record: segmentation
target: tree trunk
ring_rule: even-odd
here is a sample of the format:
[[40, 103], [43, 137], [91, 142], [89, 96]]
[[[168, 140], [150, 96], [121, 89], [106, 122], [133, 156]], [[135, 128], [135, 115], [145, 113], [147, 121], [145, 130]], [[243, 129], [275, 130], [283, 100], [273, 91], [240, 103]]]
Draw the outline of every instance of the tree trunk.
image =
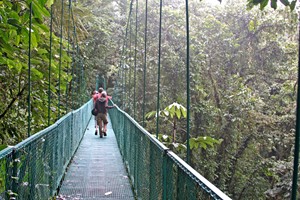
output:
[[173, 133], [172, 142], [175, 143], [176, 139], [175, 140], [176, 136], [176, 128], [177, 130], [176, 123], [176, 118], [174, 118], [173, 129]]

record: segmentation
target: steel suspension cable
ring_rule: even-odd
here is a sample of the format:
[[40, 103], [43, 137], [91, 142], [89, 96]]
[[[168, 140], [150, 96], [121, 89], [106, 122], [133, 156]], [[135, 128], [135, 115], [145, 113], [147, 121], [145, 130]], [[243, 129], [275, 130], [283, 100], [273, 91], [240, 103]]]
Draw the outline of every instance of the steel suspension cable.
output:
[[144, 60], [143, 81], [144, 81], [143, 84], [143, 105], [142, 110], [143, 127], [145, 127], [145, 102], [146, 90], [145, 92], [146, 88], [146, 76], [147, 60], [147, 26], [148, 18], [147, 20], [148, 16], [148, 0], [146, 0], [145, 11], [145, 32], [144, 55]]
[[[299, 164], [299, 157], [300, 143], [299, 145], [300, 139], [300, 96], [300, 88], [299, 84], [300, 76], [300, 37], [298, 34], [298, 78], [297, 97], [296, 116], [296, 126], [295, 139], [294, 158], [293, 176], [292, 187], [292, 193], [291, 198], [292, 200], [296, 200], [297, 199], [298, 181], [298, 174], [299, 168], [298, 170]], [[298, 33], [300, 33], [300, 25], [298, 28]]]
[[123, 68], [124, 72], [124, 81], [123, 85], [124, 93], [124, 100], [123, 98], [124, 102], [124, 110], [126, 108], [127, 104], [127, 94], [126, 89], [127, 91], [126, 87], [127, 73], [127, 66], [125, 61], [123, 65], [124, 69]]
[[121, 90], [120, 104], [123, 110], [124, 108], [124, 84], [123, 86], [124, 80], [124, 70], [122, 66], [122, 71], [120, 72], [121, 82], [120, 84]]
[[104, 76], [103, 81], [103, 87], [105, 91], [107, 90], [106, 85], [106, 80]]
[[[133, 89], [134, 89], [133, 93], [134, 97], [133, 106], [133, 119], [136, 119], [136, 79], [137, 61], [137, 40], [138, 34], [137, 36], [138, 30], [138, 0], [136, 0], [135, 11], [135, 27], [134, 50], [134, 84]], [[134, 172], [135, 175], [133, 176], [137, 177], [138, 171], [137, 167], [135, 167]], [[136, 150], [134, 156], [136, 161], [137, 159], [138, 161], [138, 154]], [[139, 185], [138, 180], [136, 180], [136, 185]], [[134, 129], [134, 133], [136, 134], [136, 129]]]
[[79, 98], [80, 104], [81, 106], [83, 103], [83, 84], [82, 86], [83, 82], [82, 80], [83, 76], [83, 66], [82, 59], [83, 58], [79, 57], [80, 58], [79, 63], [79, 77], [78, 75], [79, 79], [78, 78], [79, 85], [80, 99]]
[[118, 73], [116, 77], [117, 77], [116, 80], [116, 82], [114, 88], [115, 88], [113, 92], [113, 96], [116, 97], [115, 103], [118, 105], [119, 105], [119, 93], [118, 92], [119, 88], [119, 84], [118, 80], [120, 76], [120, 71], [118, 71]]
[[60, 34], [60, 51], [59, 55], [60, 53], [59, 64], [59, 73], [58, 94], [58, 118], [60, 118], [60, 100], [61, 90], [60, 92], [61, 88], [60, 86], [61, 84], [61, 72], [62, 56], [62, 43], [63, 27], [63, 22], [64, 6], [64, 2], [65, 1], [61, 0], [61, 17]]
[[187, 134], [186, 138], [187, 142], [187, 154], [186, 159], [188, 164], [190, 164], [190, 150], [189, 141], [190, 135], [189, 137], [190, 131], [190, 92], [190, 78], [189, 59], [190, 57], [189, 52], [190, 48], [189, 39], [189, 10], [188, 6], [189, 6], [188, 0], [185, 0], [186, 4], [186, 47], [186, 80], [187, 86], [186, 84], [187, 96], [187, 117], [186, 121], [187, 129]]
[[[81, 74], [81, 96], [82, 94], [81, 100], [81, 104], [82, 106], [85, 101], [85, 99], [84, 96], [85, 98], [84, 91], [85, 84], [84, 81], [84, 73], [85, 73], [84, 69], [83, 56], [81, 59], [81, 71], [82, 69]], [[104, 86], [105, 88], [105, 85]]]
[[132, 73], [131, 58], [132, 54], [131, 56], [132, 39], [132, 18], [130, 18], [130, 26], [129, 30], [130, 28], [129, 35], [129, 73], [128, 88], [128, 105], [129, 107], [128, 112], [130, 116], [131, 114], [131, 100], [130, 102], [131, 96], [131, 79]]
[[[32, 22], [32, 3], [33, 5], [32, 1], [30, 4], [29, 25], [29, 30], [28, 53], [28, 125], [27, 136], [30, 137], [31, 133], [31, 40]], [[28, 166], [28, 174], [30, 174], [34, 168], [32, 166], [31, 170]], [[32, 182], [32, 174], [29, 179], [29, 182], [34, 185], [36, 183]], [[29, 193], [34, 194], [34, 191], [31, 186], [30, 191], [31, 192]], [[30, 156], [28, 159], [30, 163]]]
[[98, 77], [99, 75], [97, 73], [96, 78], [96, 83], [95, 90], [98, 90], [98, 80], [99, 82]]
[[[72, 20], [73, 24], [73, 46], [72, 44], [73, 48], [72, 63], [72, 73], [71, 86], [72, 86], [71, 90], [72, 96], [71, 94], [72, 98], [72, 111], [74, 108], [74, 86], [75, 88], [74, 79], [75, 79], [74, 75], [76, 66], [73, 66], [76, 64], [75, 59], [75, 55], [74, 57], [75, 51], [75, 42], [77, 43], [76, 27], [74, 19], [72, 4], [72, 0], [70, 3]], [[77, 47], [76, 52], [76, 53], [78, 52]]]
[[138, 25], [138, 0], [136, 0], [136, 14], [135, 18], [136, 16], [135, 23], [136, 21], [135, 37], [135, 47], [134, 64], [134, 97], [133, 106], [134, 106], [133, 110], [134, 110], [133, 114], [133, 118], [136, 119], [136, 78], [137, 62], [137, 41]]
[[[68, 25], [67, 23], [68, 31], [68, 39], [67, 54], [69, 58], [70, 55], [70, 29], [71, 13], [71, 0], [69, 0], [68, 11]], [[68, 112], [69, 103], [68, 105], [69, 101], [69, 96], [68, 98], [69, 90], [69, 84], [67, 79], [66, 95], [66, 109]], [[69, 63], [68, 61], [67, 74], [68, 76], [68, 69], [70, 66], [69, 67]]]
[[159, 40], [158, 49], [159, 47], [158, 56], [158, 66], [157, 83], [157, 108], [156, 115], [157, 113], [156, 122], [156, 138], [158, 138], [159, 131], [159, 127], [160, 105], [160, 77], [161, 59], [161, 40], [162, 22], [162, 0], [160, 0], [160, 10], [159, 27]]
[[[76, 53], [75, 57], [78, 59], [75, 59], [75, 65], [74, 70], [75, 70], [74, 72], [75, 76], [74, 80], [76, 83], [76, 90], [74, 91], [78, 92], [79, 82], [79, 75], [78, 68], [80, 67], [79, 64], [79, 47], [77, 41], [76, 43]], [[76, 94], [75, 96], [75, 100], [78, 107], [79, 98], [79, 95]]]
[[49, 71], [48, 80], [48, 126], [50, 126], [50, 115], [51, 99], [51, 73], [52, 57], [52, 40], [53, 24], [53, 5], [51, 5], [50, 12], [50, 44], [49, 49], [50, 47], [49, 52], [49, 66], [48, 73]]
[[[73, 9], [71, 9], [71, 12], [73, 24], [73, 30], [74, 40], [73, 44], [74, 54], [76, 51], [76, 55], [74, 57], [74, 64], [73, 68], [74, 72], [73, 74], [74, 82], [76, 82], [76, 85], [74, 83], [74, 91], [76, 86], [76, 91], [78, 91], [79, 83], [79, 75], [78, 68], [80, 67], [78, 61], [79, 63], [78, 59], [75, 59], [75, 57], [79, 58], [79, 47], [77, 37], [77, 33], [76, 26], [74, 18]], [[80, 96], [81, 95], [75, 95], [74, 101], [75, 100], [77, 104], [78, 106], [78, 100]], [[76, 48], [75, 46], [76, 43]]]
[[[124, 71], [125, 69], [124, 62], [123, 58], [125, 53], [125, 47], [127, 44], [128, 28], [130, 20], [130, 18], [132, 11], [133, 0], [131, 0], [130, 4], [130, 8], [128, 17], [126, 26], [124, 42], [122, 49], [122, 52], [120, 62], [120, 68], [122, 68], [122, 74], [121, 72], [122, 78], [121, 80], [122, 84], [122, 93], [121, 102], [122, 100], [121, 104], [123, 108], [124, 96]], [[122, 66], [122, 62], [123, 60], [123, 64]]]
[[27, 132], [28, 138], [31, 134], [31, 40], [32, 22], [32, 1], [30, 4], [29, 25], [29, 39], [28, 44], [29, 42], [28, 53], [28, 128]]
[[[75, 87], [74, 80], [74, 63], [75, 65], [74, 51], [72, 54], [72, 65], [71, 63], [72, 69], [71, 68], [72, 72], [72, 77], [70, 87], [71, 85], [71, 107], [73, 111], [74, 109], [74, 85]], [[75, 48], [74, 42], [74, 40], [72, 46], [73, 48], [73, 52]]]
[[[127, 82], [127, 69], [128, 63], [127, 65], [126, 59], [128, 59], [126, 55], [128, 46], [128, 37], [127, 39], [128, 35], [125, 39], [126, 43], [125, 47], [126, 51], [125, 49], [124, 62], [123, 64], [124, 68], [124, 72], [125, 76], [124, 81], [124, 98], [125, 96], [124, 104], [124, 108], [126, 109], [128, 102], [128, 93], [127, 91], [128, 87], [126, 86]], [[130, 14], [129, 16], [129, 21], [128, 19], [129, 24], [129, 28], [131, 25]], [[129, 34], [130, 36], [130, 32], [129, 30]], [[129, 64], [129, 59], [128, 62]]]

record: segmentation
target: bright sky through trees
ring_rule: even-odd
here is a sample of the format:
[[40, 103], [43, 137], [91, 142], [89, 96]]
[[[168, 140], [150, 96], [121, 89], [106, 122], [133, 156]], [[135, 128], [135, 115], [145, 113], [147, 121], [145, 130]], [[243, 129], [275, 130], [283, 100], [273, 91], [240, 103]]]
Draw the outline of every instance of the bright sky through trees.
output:
[[[214, 5], [221, 5], [221, 3], [217, 0], [203, 0], [204, 2]], [[222, 0], [222, 4], [224, 4], [226, 1], [227, 0]]]

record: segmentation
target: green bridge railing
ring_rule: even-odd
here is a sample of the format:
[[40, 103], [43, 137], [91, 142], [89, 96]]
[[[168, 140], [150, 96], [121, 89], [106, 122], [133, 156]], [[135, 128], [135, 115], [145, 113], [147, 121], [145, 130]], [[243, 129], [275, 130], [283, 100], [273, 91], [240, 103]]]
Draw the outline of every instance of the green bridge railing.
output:
[[[79, 109], [71, 112], [64, 116], [54, 124], [30, 137], [13, 147], [6, 148], [0, 152], [0, 199], [48, 199], [54, 196], [58, 188], [69, 163], [80, 143], [91, 117], [92, 102], [91, 100]], [[138, 199], [186, 199], [190, 200], [203, 199], [222, 199], [226, 200], [231, 199], [213, 185], [193, 169], [143, 128], [132, 118], [126, 113], [118, 108], [116, 109], [111, 109], [110, 114], [112, 125], [116, 135], [120, 150], [132, 181], [135, 193]]]
[[147, 199], [156, 200], [161, 199], [165, 200], [180, 199], [196, 200], [203, 199], [207, 200], [212, 199], [220, 199], [229, 200], [230, 198], [213, 185], [175, 154], [166, 147], [142, 127], [131, 117], [126, 113], [118, 108], [116, 109], [110, 109], [109, 112], [113, 127], [123, 159], [127, 167], [130, 177], [132, 181], [135, 193], [138, 199]]
[[80, 108], [67, 114], [51, 126], [35, 134], [13, 147], [7, 148], [0, 152], [0, 165], [1, 169], [0, 176], [0, 199], [18, 199], [22, 200], [29, 199], [47, 199], [54, 196], [66, 170], [66, 168], [80, 143], [91, 116], [92, 102], [91, 100]]

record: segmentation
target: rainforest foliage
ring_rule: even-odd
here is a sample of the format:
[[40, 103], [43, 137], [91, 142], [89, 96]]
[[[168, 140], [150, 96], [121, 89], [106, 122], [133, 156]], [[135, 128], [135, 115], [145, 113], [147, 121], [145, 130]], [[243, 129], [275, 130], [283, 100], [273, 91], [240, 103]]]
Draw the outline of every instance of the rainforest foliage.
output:
[[[220, 4], [211, 4], [210, 0], [202, 1], [190, 0], [190, 14], [191, 122], [191, 164], [196, 170], [233, 199], [289, 199], [291, 187], [295, 124], [295, 117], [297, 78], [297, 37], [298, 16], [295, 10], [296, 1], [256, 0], [228, 0]], [[125, 0], [85, 0], [74, 2], [70, 5], [68, 1], [39, 0], [14, 1], [2, 0], [0, 4], [0, 131], [0, 138], [3, 145], [14, 145], [27, 137], [27, 124], [31, 122], [31, 132], [35, 133], [53, 123], [60, 117], [88, 100], [91, 91], [95, 89], [96, 76], [100, 76], [107, 80], [108, 91], [124, 110], [131, 114], [138, 121], [142, 121], [144, 59], [145, 53], [145, 1], [138, 1], [138, 9], [134, 0], [131, 15], [129, 20], [129, 2]], [[186, 121], [185, 117], [186, 97], [186, 49], [185, 4], [180, 0], [163, 1], [160, 104], [163, 115], [160, 120], [159, 138], [185, 160], [186, 154]], [[159, 0], [148, 1], [146, 92], [145, 104], [147, 116], [146, 129], [155, 134], [156, 129], [155, 118], [157, 85], [159, 15]], [[29, 97], [28, 89], [30, 6], [32, 1], [31, 60], [31, 92]], [[31, 101], [31, 116], [28, 120], [28, 96]], [[51, 5], [52, 7], [52, 42], [50, 46]], [[123, 90], [127, 92], [123, 95], [117, 95]], [[136, 67], [136, 82], [133, 81]], [[134, 105], [134, 93], [137, 100]], [[113, 85], [118, 87], [113, 91]]]

